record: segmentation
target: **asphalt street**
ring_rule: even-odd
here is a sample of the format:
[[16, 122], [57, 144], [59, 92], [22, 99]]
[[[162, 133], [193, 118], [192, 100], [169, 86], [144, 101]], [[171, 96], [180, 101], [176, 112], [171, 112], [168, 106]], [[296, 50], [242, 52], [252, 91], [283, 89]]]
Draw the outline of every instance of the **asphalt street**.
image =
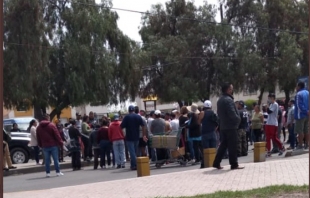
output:
[[[73, 172], [71, 169], [61, 170], [65, 175], [60, 177], [56, 177], [56, 172], [51, 172], [52, 178], [45, 178], [45, 172], [41, 172], [37, 173], [14, 176], [4, 177], [4, 193], [13, 192], [25, 191], [40, 190], [62, 187], [79, 185], [100, 182], [132, 178], [137, 177], [137, 172], [129, 170], [129, 165], [128, 163], [126, 169], [103, 169], [93, 170], [92, 167], [86, 167], [82, 170]], [[166, 174], [166, 173], [179, 172], [182, 174], [182, 171], [187, 171], [196, 169], [200, 168], [200, 165], [187, 165], [186, 167], [173, 163], [166, 165], [159, 169], [155, 168], [154, 165], [151, 165], [151, 175]], [[244, 164], [246, 168], [246, 163], [253, 163], [253, 152], [254, 151], [250, 150], [249, 155], [245, 157], [239, 157], [239, 163]], [[298, 158], [303, 156], [298, 156], [287, 158], [275, 154], [266, 160], [278, 160]], [[222, 166], [229, 165], [227, 158], [222, 161]]]

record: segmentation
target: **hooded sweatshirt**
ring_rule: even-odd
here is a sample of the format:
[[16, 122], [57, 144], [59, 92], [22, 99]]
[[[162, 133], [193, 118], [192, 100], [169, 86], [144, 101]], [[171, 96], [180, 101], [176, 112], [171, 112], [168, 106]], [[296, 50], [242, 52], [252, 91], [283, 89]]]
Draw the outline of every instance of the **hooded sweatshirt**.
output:
[[109, 138], [111, 142], [119, 140], [124, 140], [124, 135], [120, 125], [121, 125], [121, 122], [119, 121], [115, 121], [111, 123], [108, 130], [109, 136]]
[[58, 130], [54, 124], [49, 121], [45, 120], [42, 120], [37, 128], [37, 136], [38, 146], [42, 148], [50, 147], [61, 146], [63, 145], [63, 142], [61, 138]]

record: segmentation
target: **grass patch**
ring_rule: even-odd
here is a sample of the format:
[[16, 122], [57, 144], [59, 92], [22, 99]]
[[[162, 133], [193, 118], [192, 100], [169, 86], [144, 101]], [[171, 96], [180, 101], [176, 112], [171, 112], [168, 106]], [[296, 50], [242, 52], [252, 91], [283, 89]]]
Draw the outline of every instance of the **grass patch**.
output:
[[275, 185], [277, 186], [272, 186], [261, 188], [251, 190], [243, 191], [221, 191], [210, 194], [192, 196], [188, 197], [178, 197], [181, 198], [265, 198], [278, 197], [276, 196], [282, 197], [280, 196], [287, 197], [291, 194], [298, 193], [305, 194], [309, 192], [309, 186], [307, 185], [300, 186], [282, 185]]

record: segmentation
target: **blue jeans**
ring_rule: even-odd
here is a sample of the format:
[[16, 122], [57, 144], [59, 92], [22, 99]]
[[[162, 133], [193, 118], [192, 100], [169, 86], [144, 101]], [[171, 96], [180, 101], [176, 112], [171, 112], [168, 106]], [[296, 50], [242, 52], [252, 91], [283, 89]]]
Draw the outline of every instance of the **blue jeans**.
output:
[[215, 132], [211, 132], [213, 133], [210, 133], [202, 135], [202, 143], [203, 149], [212, 148], [216, 148], [217, 141]]
[[49, 174], [50, 172], [50, 157], [52, 156], [53, 159], [56, 172], [57, 173], [61, 172], [60, 171], [58, 156], [58, 147], [56, 146], [52, 147], [48, 147], [44, 148], [43, 149], [45, 160], [45, 165], [46, 173]]
[[193, 141], [191, 140], [187, 141], [187, 142], [190, 154], [190, 158], [193, 159], [195, 158], [195, 154], [193, 145]]
[[105, 160], [107, 156], [108, 165], [110, 166], [111, 164], [111, 142], [107, 140], [101, 140], [100, 143], [100, 165], [101, 167], [106, 166]]
[[113, 147], [115, 159], [115, 161], [117, 165], [124, 165], [126, 161], [125, 160], [125, 145], [124, 140], [118, 140], [113, 142]]
[[294, 124], [292, 124], [292, 126], [288, 128], [289, 132], [290, 147], [293, 149], [295, 148], [296, 144], [296, 137], [294, 129]]
[[137, 155], [139, 141], [126, 141], [127, 147], [130, 155], [131, 167], [131, 168], [135, 168], [137, 167], [136, 162], [136, 153]]

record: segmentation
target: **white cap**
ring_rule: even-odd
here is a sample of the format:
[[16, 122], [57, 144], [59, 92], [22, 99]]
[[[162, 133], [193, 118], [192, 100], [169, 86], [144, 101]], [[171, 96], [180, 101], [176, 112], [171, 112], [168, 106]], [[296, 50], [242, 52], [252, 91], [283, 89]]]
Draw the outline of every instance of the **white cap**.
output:
[[211, 101], [207, 100], [204, 102], [204, 107], [209, 108], [213, 107], [212, 106], [212, 105]]
[[175, 114], [179, 112], [178, 110], [173, 110], [172, 113]]
[[159, 110], [155, 110], [154, 114], [157, 115], [161, 115], [161, 111]]

